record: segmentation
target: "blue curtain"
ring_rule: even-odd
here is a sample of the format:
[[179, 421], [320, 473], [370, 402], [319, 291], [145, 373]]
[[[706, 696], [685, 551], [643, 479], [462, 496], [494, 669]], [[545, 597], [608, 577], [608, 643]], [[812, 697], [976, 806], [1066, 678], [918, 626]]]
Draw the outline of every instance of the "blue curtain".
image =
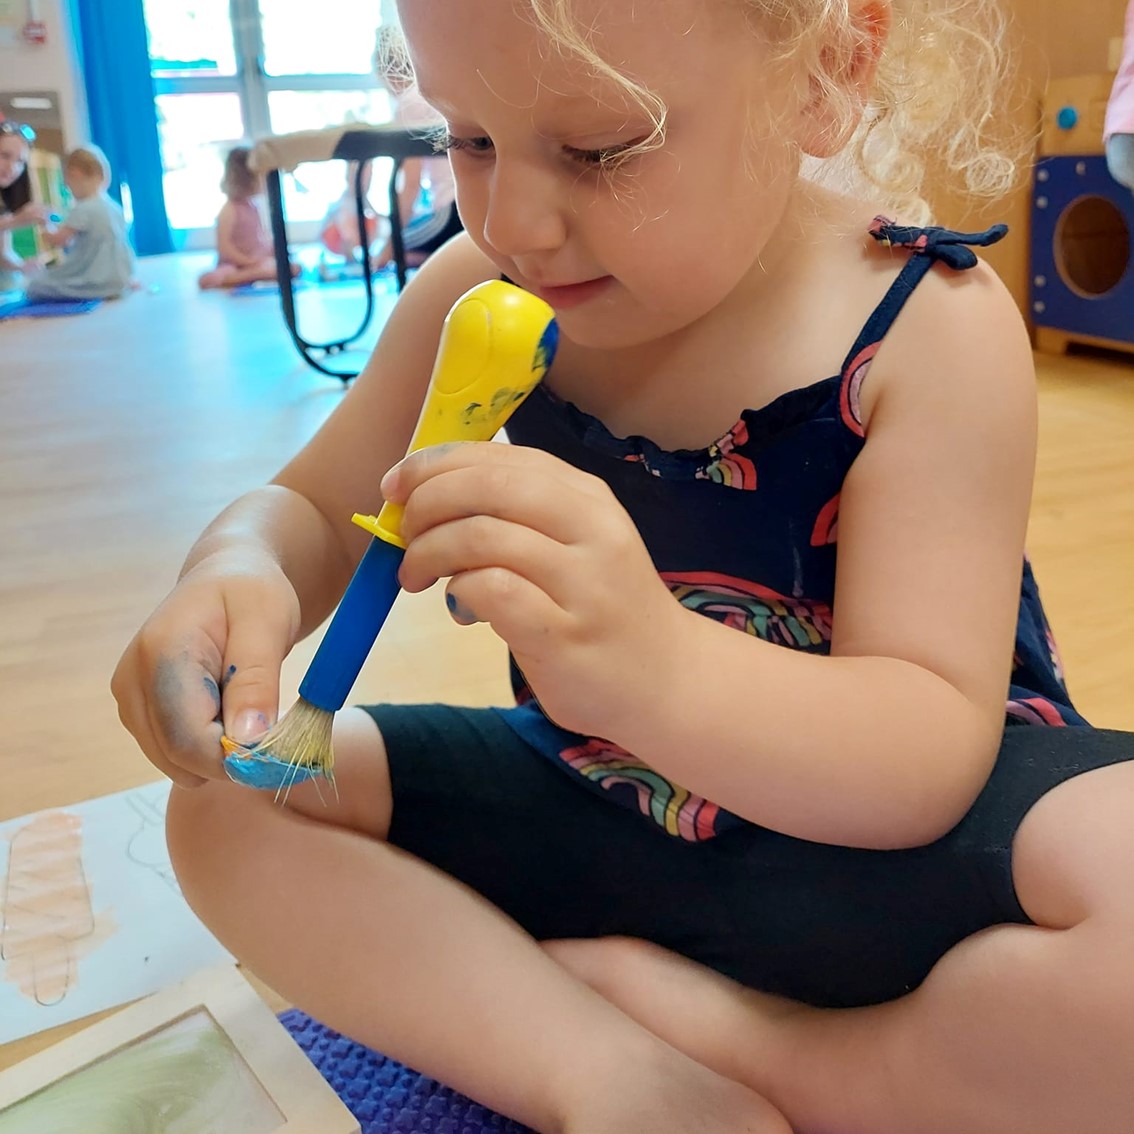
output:
[[[133, 211], [133, 241], [139, 256], [173, 251], [165, 205], [155, 97], [150, 71], [147, 34], [142, 0], [69, 0], [85, 85], [93, 141], [105, 151], [117, 178], [128, 185]], [[119, 184], [113, 184], [110, 191], [120, 197]]]

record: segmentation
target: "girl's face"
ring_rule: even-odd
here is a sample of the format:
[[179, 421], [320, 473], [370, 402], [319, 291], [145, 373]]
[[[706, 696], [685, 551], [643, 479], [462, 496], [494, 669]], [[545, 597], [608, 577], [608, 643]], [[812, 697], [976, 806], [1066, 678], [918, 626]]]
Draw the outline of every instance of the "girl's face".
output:
[[0, 188], [8, 188], [18, 180], [26, 167], [29, 155], [29, 147], [27, 141], [19, 134], [0, 134]]
[[663, 101], [668, 113], [664, 145], [604, 170], [601, 157], [652, 134], [651, 117], [615, 81], [548, 43], [535, 27], [526, 2], [471, 4], [466, 0], [403, 0], [399, 9], [421, 92], [446, 120], [461, 217], [472, 238], [502, 272], [555, 306], [564, 335], [581, 345], [610, 348], [647, 342], [691, 325], [762, 274], [760, 261], [791, 201], [799, 170], [792, 125], [800, 119], [787, 82], [772, 64], [770, 50], [744, 21], [736, 4], [706, 4], [700, 0], [579, 0], [574, 13], [579, 28], [594, 29], [594, 50]]

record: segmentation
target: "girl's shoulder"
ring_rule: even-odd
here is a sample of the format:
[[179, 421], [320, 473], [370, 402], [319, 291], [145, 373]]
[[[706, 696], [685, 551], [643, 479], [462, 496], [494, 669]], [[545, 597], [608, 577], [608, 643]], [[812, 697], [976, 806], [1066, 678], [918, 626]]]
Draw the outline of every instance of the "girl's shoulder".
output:
[[891, 225], [883, 219], [874, 222], [863, 257], [890, 282], [872, 316], [881, 332], [873, 349], [870, 378], [862, 390], [861, 412], [866, 426], [881, 400], [891, 395], [976, 407], [1002, 403], [1024, 414], [1034, 399], [1034, 367], [1026, 324], [1011, 293], [992, 266], [980, 256], [981, 248], [996, 242], [1005, 234], [1001, 226], [978, 233], [964, 233], [937, 226], [926, 227]]
[[1015, 373], [1024, 373], [1023, 361], [1030, 365], [1030, 345], [1019, 310], [1006, 286], [979, 253], [1005, 235], [1001, 225], [982, 232], [959, 233], [937, 225], [922, 226], [880, 216], [868, 206], [842, 202], [838, 210], [823, 218], [799, 245], [799, 259], [780, 295], [771, 297], [769, 313], [752, 313], [751, 325], [760, 338], [743, 344], [748, 355], [760, 348], [761, 367], [753, 375], [755, 404], [762, 405], [779, 395], [857, 371], [863, 420], [866, 424], [884, 390], [892, 384], [948, 383], [959, 395], [970, 396], [989, 376], [990, 360], [1013, 357]]

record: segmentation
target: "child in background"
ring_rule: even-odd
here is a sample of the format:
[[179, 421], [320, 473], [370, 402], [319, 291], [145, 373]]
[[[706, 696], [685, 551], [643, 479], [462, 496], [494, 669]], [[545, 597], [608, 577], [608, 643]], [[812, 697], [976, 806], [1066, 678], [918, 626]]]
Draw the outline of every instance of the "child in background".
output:
[[48, 228], [44, 235], [45, 242], [65, 252], [62, 260], [29, 276], [26, 287], [28, 299], [40, 301], [67, 299], [106, 299], [119, 297], [130, 287], [134, 266], [134, 256], [128, 240], [126, 223], [121, 207], [106, 194], [111, 169], [104, 154], [95, 146], [76, 148], [65, 156], [63, 166], [64, 182], [75, 201], [62, 224]]
[[1116, 181], [1134, 191], [1134, 0], [1129, 0], [1126, 12], [1123, 48], [1120, 64], [1108, 103], [1104, 127], [1104, 135], [1108, 168]]
[[[329, 209], [320, 228], [319, 239], [326, 251], [353, 264], [360, 262], [362, 247], [359, 231], [357, 208], [358, 162], [350, 161], [345, 166], [345, 184], [342, 196]], [[371, 247], [378, 236], [380, 227], [388, 225], [385, 217], [380, 217], [369, 200], [373, 166], [368, 161], [362, 169], [361, 184], [367, 248]]]
[[[216, 232], [218, 265], [199, 277], [198, 284], [201, 289], [229, 288], [259, 281], [275, 281], [276, 269], [272, 243], [265, 229], [260, 208], [260, 199], [264, 191], [263, 178], [249, 167], [251, 149], [245, 146], [238, 146], [230, 150], [226, 158], [221, 188], [227, 199], [217, 217]], [[300, 266], [292, 264], [292, 275], [298, 275]]]
[[[398, 192], [399, 212], [407, 264], [417, 267], [462, 228], [455, 200], [455, 183], [448, 158], [442, 155], [435, 158], [410, 158], [403, 162]], [[393, 98], [394, 110], [393, 125], [406, 129], [427, 132], [438, 128], [444, 120], [422, 98], [416, 86], [400, 31], [396, 25], [384, 24], [378, 28], [374, 58], [376, 75]], [[375, 256], [375, 267], [384, 267], [393, 257], [392, 243], [388, 238]]]
[[[178, 584], [124, 652], [113, 682], [122, 718], [152, 762], [174, 779], [166, 835], [187, 901], [243, 964], [325, 1023], [543, 1131], [572, 1134], [944, 1134], [1118, 1134], [1134, 1112], [1134, 736], [1091, 728], [1070, 701], [1024, 549], [1037, 430], [1031, 345], [1010, 295], [972, 250], [1004, 236], [927, 227], [920, 187], [927, 159], [990, 194], [1004, 193], [1013, 165], [981, 132], [1000, 121], [1003, 25], [987, 0], [524, 0], [515, 4], [404, 0], [398, 4], [420, 91], [444, 117], [466, 230], [424, 265], [401, 298], [366, 369], [316, 436], [273, 482], [227, 508], [192, 548]], [[297, 784], [283, 802], [225, 781], [220, 735], [251, 743], [277, 716], [282, 657], [333, 609], [369, 539], [349, 521], [384, 498], [405, 504], [403, 588], [420, 592], [441, 578], [456, 622], [488, 621], [510, 648], [517, 704], [508, 708], [384, 705], [348, 708], [335, 719], [336, 794]], [[439, 446], [402, 459], [425, 393], [444, 316], [468, 287], [503, 275], [555, 307], [561, 343], [555, 366], [507, 426], [512, 443]], [[804, 163], [843, 157], [855, 188], [801, 175]]]
[[[399, 172], [398, 201], [406, 263], [411, 267], [419, 267], [432, 252], [462, 229], [455, 201], [455, 186], [449, 162], [445, 155], [434, 158], [410, 158], [403, 161]], [[418, 94], [398, 27], [385, 23], [378, 28], [373, 62], [378, 79], [392, 97], [394, 113], [391, 125], [427, 133], [437, 130], [442, 119]], [[361, 248], [358, 226], [356, 196], [357, 163], [347, 163], [345, 194], [330, 208], [319, 235], [324, 247], [332, 254], [354, 262], [360, 258]], [[368, 200], [372, 171], [369, 165], [362, 173], [368, 248], [381, 232], [383, 244], [373, 255], [373, 267], [380, 270], [394, 258], [388, 218], [377, 213]]]
[[12, 247], [12, 231], [46, 223], [51, 217], [50, 207], [32, 202], [30, 183], [27, 167], [35, 134], [31, 127], [6, 120], [0, 120], [0, 291], [24, 288], [24, 271], [28, 266]]

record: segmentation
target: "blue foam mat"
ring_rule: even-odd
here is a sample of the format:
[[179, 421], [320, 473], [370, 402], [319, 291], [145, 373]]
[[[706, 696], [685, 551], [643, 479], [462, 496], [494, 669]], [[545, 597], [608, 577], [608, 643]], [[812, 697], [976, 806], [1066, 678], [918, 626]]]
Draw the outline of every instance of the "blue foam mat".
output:
[[92, 310], [102, 303], [102, 299], [73, 300], [33, 301], [25, 298], [21, 298], [0, 304], [0, 320], [8, 318], [31, 318], [61, 316], [80, 314]]
[[[260, 280], [222, 289], [213, 289], [226, 292], [229, 296], [239, 298], [262, 295], [271, 295], [278, 296], [280, 292], [278, 283], [273, 280]], [[306, 280], [298, 278], [292, 281], [293, 292], [302, 290], [309, 286]]]
[[281, 1022], [361, 1124], [362, 1134], [526, 1134], [533, 1134], [529, 1129], [484, 1107], [453, 1090], [346, 1038], [296, 1009], [280, 1014]]

